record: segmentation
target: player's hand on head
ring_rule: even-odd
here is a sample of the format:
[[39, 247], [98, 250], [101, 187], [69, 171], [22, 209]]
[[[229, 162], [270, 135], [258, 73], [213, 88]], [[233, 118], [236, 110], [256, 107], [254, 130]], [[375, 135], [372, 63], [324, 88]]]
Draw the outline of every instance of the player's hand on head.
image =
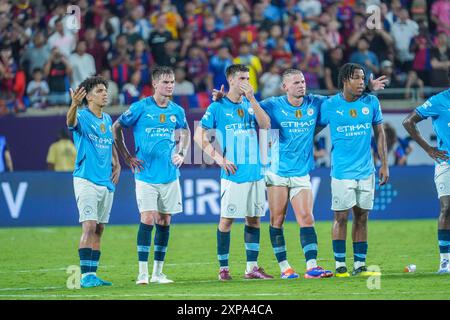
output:
[[72, 100], [72, 104], [79, 106], [82, 102], [86, 95], [86, 91], [84, 87], [79, 87], [74, 91], [71, 87], [70, 90], [70, 95]]
[[218, 101], [222, 99], [225, 96], [224, 85], [221, 85], [221, 86], [220, 90], [214, 89], [213, 88], [212, 95], [212, 100], [214, 101]]
[[378, 79], [373, 79], [373, 74], [371, 74], [369, 80], [369, 88], [374, 91], [377, 91], [385, 89], [385, 86], [388, 84], [389, 80], [385, 77], [387, 76], [383, 75], [377, 78]]

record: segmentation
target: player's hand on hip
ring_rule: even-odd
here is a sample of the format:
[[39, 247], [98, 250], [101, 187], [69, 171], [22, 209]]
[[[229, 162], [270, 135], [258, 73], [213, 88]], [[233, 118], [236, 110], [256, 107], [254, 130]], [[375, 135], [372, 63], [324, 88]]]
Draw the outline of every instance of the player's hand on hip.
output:
[[231, 161], [225, 158], [223, 158], [223, 160], [219, 162], [218, 163], [220, 167], [224, 170], [227, 175], [234, 174], [235, 174], [237, 170], [237, 166]]
[[72, 100], [72, 104], [78, 106], [80, 106], [82, 102], [86, 95], [86, 91], [84, 87], [78, 87], [74, 92], [72, 88], [70, 88], [70, 95]]
[[369, 84], [369, 88], [374, 91], [376, 91], [383, 90], [388, 83], [390, 81], [385, 77], [387, 76], [383, 75], [376, 79], [373, 79], [373, 74], [370, 75]]
[[180, 167], [183, 164], [185, 157], [177, 153], [172, 156], [172, 162], [176, 167]]
[[214, 101], [218, 101], [222, 99], [225, 96], [224, 85], [221, 85], [220, 91], [216, 89], [213, 89], [212, 94], [212, 100]]
[[447, 151], [443, 150], [439, 150], [439, 149], [435, 147], [432, 147], [428, 150], [427, 151], [428, 155], [433, 159], [438, 162], [444, 161], [448, 161], [449, 159], [449, 157]]
[[121, 168], [120, 164], [115, 164], [114, 166], [113, 164], [112, 171], [111, 179], [113, 183], [113, 184], [117, 185], [118, 184], [121, 170]]
[[386, 166], [382, 166], [379, 171], [379, 186], [381, 186], [387, 183], [389, 179], [389, 168]]
[[143, 164], [144, 163], [143, 161], [138, 159], [135, 157], [129, 157], [126, 161], [127, 164], [131, 169], [133, 173], [137, 173], [143, 170], [144, 169]]

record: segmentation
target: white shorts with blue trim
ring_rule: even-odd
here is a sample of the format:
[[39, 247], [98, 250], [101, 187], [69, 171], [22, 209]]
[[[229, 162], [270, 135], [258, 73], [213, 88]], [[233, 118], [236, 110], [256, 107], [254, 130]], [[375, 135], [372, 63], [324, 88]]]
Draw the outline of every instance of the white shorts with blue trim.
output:
[[178, 179], [172, 182], [165, 184], [151, 184], [135, 179], [136, 187], [136, 196], [139, 212], [157, 211], [157, 212], [165, 214], [174, 214], [182, 212], [182, 200], [180, 184]]
[[267, 187], [274, 186], [284, 186], [289, 188], [289, 199], [292, 200], [302, 189], [307, 189], [311, 190], [312, 187], [309, 174], [299, 177], [283, 177], [276, 174], [270, 171], [268, 171], [265, 176], [265, 182]]
[[450, 194], [450, 164], [448, 163], [440, 163], [442, 164], [437, 164], [435, 167], [435, 182], [438, 195], [438, 198], [441, 198], [443, 196], [449, 196]]
[[230, 218], [261, 217], [265, 215], [265, 204], [266, 200], [265, 191], [265, 184], [264, 179], [252, 182], [238, 183], [225, 179], [221, 179], [221, 217]]
[[344, 211], [352, 208], [355, 206], [365, 210], [372, 210], [374, 202], [375, 188], [375, 175], [373, 174], [365, 179], [358, 180], [338, 179], [332, 178], [331, 184], [332, 194], [332, 204], [331, 209], [334, 211]]
[[109, 222], [110, 214], [113, 201], [114, 193], [109, 191], [106, 187], [97, 185], [86, 179], [74, 177], [73, 181], [74, 185], [74, 191], [79, 212], [79, 222], [81, 223], [85, 221], [96, 221], [99, 223], [105, 224]]

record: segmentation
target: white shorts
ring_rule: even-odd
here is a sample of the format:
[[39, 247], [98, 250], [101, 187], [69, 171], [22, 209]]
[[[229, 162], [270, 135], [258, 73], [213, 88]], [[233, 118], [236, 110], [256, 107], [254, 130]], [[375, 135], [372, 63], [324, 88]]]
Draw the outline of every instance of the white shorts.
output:
[[289, 188], [289, 197], [291, 201], [301, 190], [306, 189], [311, 190], [312, 186], [311, 185], [310, 176], [308, 175], [303, 176], [299, 177], [283, 177], [276, 174], [270, 171], [268, 171], [265, 177], [265, 182], [267, 187], [274, 186], [284, 186]]
[[139, 212], [156, 211], [165, 214], [174, 214], [182, 212], [182, 200], [179, 180], [178, 179], [174, 181], [166, 184], [151, 184], [139, 180], [135, 180], [136, 184], [136, 196]]
[[264, 209], [266, 200], [265, 193], [265, 187], [264, 178], [258, 181], [242, 183], [236, 183], [225, 179], [221, 179], [221, 217], [230, 218], [261, 217], [265, 215], [265, 211]]
[[368, 210], [372, 210], [374, 201], [375, 187], [375, 175], [373, 174], [366, 179], [358, 180], [349, 180], [345, 179], [341, 180], [333, 178], [331, 183], [332, 195], [332, 204], [331, 209], [334, 211], [344, 211], [353, 208], [355, 205], [362, 209]]
[[79, 212], [79, 221], [80, 223], [91, 220], [100, 223], [105, 224], [109, 222], [110, 214], [113, 202], [114, 192], [110, 192], [106, 187], [97, 185], [88, 180], [78, 177], [74, 177], [73, 181], [74, 185], [74, 191]]
[[437, 164], [435, 167], [435, 182], [438, 194], [438, 198], [441, 198], [443, 196], [449, 196], [450, 194], [450, 164], [446, 163], [441, 163], [443, 164]]

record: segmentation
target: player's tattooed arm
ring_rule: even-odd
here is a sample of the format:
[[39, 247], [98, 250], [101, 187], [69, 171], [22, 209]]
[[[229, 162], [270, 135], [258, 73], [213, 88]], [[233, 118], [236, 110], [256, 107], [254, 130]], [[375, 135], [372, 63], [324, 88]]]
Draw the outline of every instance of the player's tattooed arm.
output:
[[194, 134], [194, 141], [201, 149], [206, 154], [216, 162], [220, 167], [224, 169], [226, 175], [235, 174], [237, 170], [237, 166], [235, 164], [224, 157], [218, 152], [217, 152], [209, 141], [207, 134], [207, 130], [199, 126], [198, 126]]
[[420, 132], [417, 127], [417, 123], [423, 120], [414, 110], [403, 120], [402, 124], [413, 140], [415, 140], [432, 159], [438, 162], [445, 161], [449, 160], [449, 156], [446, 151], [433, 147], [423, 138]]
[[375, 136], [377, 143], [377, 147], [378, 153], [380, 157], [381, 163], [381, 167], [379, 171], [379, 186], [383, 185], [387, 183], [389, 178], [389, 170], [387, 156], [387, 146], [386, 137], [383, 124], [382, 123], [377, 125], [376, 125], [374, 129]]
[[121, 169], [119, 158], [116, 147], [117, 146], [113, 145], [113, 148], [112, 153], [113, 151], [112, 158], [112, 172], [111, 179], [113, 183], [117, 185], [117, 184], [119, 180]]
[[245, 96], [249, 101], [254, 111], [256, 120], [260, 129], [269, 129], [271, 124], [270, 122], [270, 118], [267, 114], [261, 107], [255, 97], [253, 87], [248, 83], [241, 83], [240, 87], [243, 92], [244, 92]]
[[121, 126], [118, 120], [116, 120], [113, 125], [113, 131], [114, 141], [118, 151], [121, 156], [124, 160], [126, 164], [130, 167], [133, 173], [139, 172], [144, 169], [143, 166], [143, 161], [136, 158], [131, 155], [126, 146], [124, 139], [123, 131]]
[[224, 90], [224, 85], [221, 85], [221, 86], [220, 90], [214, 89], [213, 88], [212, 95], [212, 100], [214, 101], [218, 101], [222, 99], [226, 94]]
[[72, 101], [66, 117], [66, 123], [68, 127], [76, 127], [77, 123], [77, 110], [80, 105], [81, 105], [83, 100], [86, 95], [86, 91], [84, 87], [79, 87], [74, 91], [70, 88], [70, 93]]
[[190, 139], [191, 133], [189, 127], [186, 128], [188, 129], [179, 129], [180, 135], [180, 139], [178, 145], [178, 150], [172, 157], [172, 161], [175, 166], [180, 167], [183, 163], [187, 154], [190, 144]]

